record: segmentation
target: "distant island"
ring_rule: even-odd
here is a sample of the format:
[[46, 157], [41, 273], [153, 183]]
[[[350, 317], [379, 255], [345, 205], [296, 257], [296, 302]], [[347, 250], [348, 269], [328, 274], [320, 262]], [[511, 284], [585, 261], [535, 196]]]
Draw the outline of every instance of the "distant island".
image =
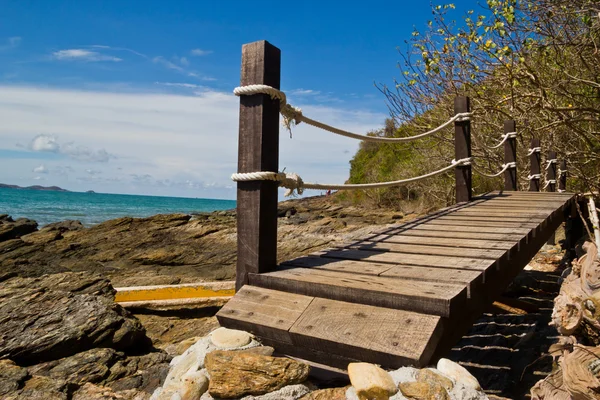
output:
[[92, 190], [89, 190], [84, 193], [88, 193], [95, 194], [96, 192]]
[[27, 190], [49, 191], [69, 192], [68, 190], [55, 186], [43, 187], [45, 186], [36, 185], [25, 187], [21, 187], [17, 185], [13, 185], [5, 184], [0, 183], [0, 188], [20, 189]]

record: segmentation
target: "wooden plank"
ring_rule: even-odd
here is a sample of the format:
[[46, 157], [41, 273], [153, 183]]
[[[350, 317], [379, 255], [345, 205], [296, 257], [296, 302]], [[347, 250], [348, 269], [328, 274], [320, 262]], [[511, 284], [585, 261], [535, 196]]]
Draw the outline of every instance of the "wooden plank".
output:
[[529, 219], [535, 217], [542, 219], [548, 216], [547, 214], [543, 213], [526, 214], [518, 213], [508, 213], [503, 211], [483, 210], [472, 209], [466, 210], [457, 211], [449, 215], [464, 216], [487, 217], [506, 217], [510, 220], [515, 220], [519, 218], [524, 219]]
[[343, 260], [320, 257], [308, 256], [289, 261], [282, 264], [280, 268], [290, 268], [297, 267], [319, 269], [357, 274], [387, 276], [399, 279], [404, 279], [437, 282], [443, 282], [462, 285], [467, 287], [467, 293], [468, 297], [483, 284], [483, 271], [473, 270], [442, 268], [413, 265], [408, 265], [396, 266], [388, 264], [376, 264], [376, 263], [352, 260]]
[[[504, 190], [511, 191], [518, 191], [517, 167], [516, 164], [514, 168], [508, 168], [504, 173]], [[516, 152], [517, 142], [516, 137], [509, 137], [504, 144], [504, 160], [505, 164], [517, 161], [516, 157], [517, 151]], [[510, 133], [516, 132], [516, 122], [513, 120], [504, 120], [504, 134], [506, 135]]]
[[567, 183], [567, 164], [566, 160], [561, 160], [559, 164], [559, 169], [561, 173], [559, 175], [559, 179], [558, 181], [559, 185], [558, 190], [561, 191], [566, 191]]
[[[237, 249], [236, 290], [247, 283], [247, 274], [251, 272], [265, 272], [276, 267], [278, 182], [271, 181], [237, 182]], [[268, 95], [259, 94], [240, 97], [238, 172], [243, 173], [259, 171], [279, 171], [278, 160], [279, 156], [279, 101], [271, 99]], [[261, 41], [243, 45], [242, 52], [241, 85], [264, 84], [278, 89], [280, 85], [280, 50], [266, 41]]]
[[[471, 125], [469, 119], [462, 121], [455, 121], [455, 160], [465, 159], [471, 157]], [[472, 173], [471, 164], [455, 166], [455, 182], [456, 202], [458, 203], [472, 200]], [[456, 96], [454, 102], [454, 110], [455, 114], [470, 112], [470, 98], [463, 96]]]
[[401, 234], [397, 234], [395, 235], [380, 235], [367, 239], [369, 241], [388, 243], [413, 244], [421, 244], [425, 242], [429, 245], [454, 247], [461, 248], [490, 249], [498, 249], [509, 250], [516, 246], [515, 243], [503, 241], [485, 240], [472, 239], [468, 240], [452, 238], [429, 237], [425, 239], [423, 237], [413, 236], [409, 236]]
[[539, 223], [533, 222], [510, 222], [490, 221], [468, 220], [470, 219], [461, 220], [457, 220], [436, 219], [427, 223], [432, 225], [455, 226], [487, 227], [524, 228], [529, 228], [533, 229], [539, 225]]
[[437, 221], [441, 220], [456, 221], [472, 221], [495, 222], [505, 222], [528, 223], [532, 223], [541, 224], [546, 218], [545, 216], [529, 218], [525, 217], [518, 217], [514, 218], [510, 217], [493, 216], [477, 215], [472, 216], [468, 215], [447, 215], [449, 216], [440, 217], [436, 219]]
[[505, 250], [479, 249], [449, 247], [429, 246], [426, 240], [421, 240], [421, 244], [403, 244], [380, 242], [359, 242], [345, 247], [353, 249], [388, 252], [396, 254], [411, 254], [434, 255], [439, 255], [451, 257], [459, 257], [478, 258], [495, 260], [504, 256], [508, 252]]
[[465, 305], [467, 297], [466, 286], [443, 283], [411, 280], [403, 280], [400, 285], [398, 279], [364, 275], [351, 274], [340, 272], [307, 268], [293, 268], [262, 274], [250, 274], [250, 282], [254, 285], [271, 289], [330, 299], [397, 309], [401, 309], [444, 316], [449, 316], [452, 311]]
[[505, 210], [506, 209], [533, 210], [542, 210], [544, 211], [549, 210], [553, 211], [558, 209], [562, 207], [564, 203], [563, 202], [551, 203], [533, 203], [526, 204], [526, 203], [501, 200], [490, 200], [485, 202], [477, 204], [477, 208], [493, 208]]
[[437, 225], [427, 223], [429, 224], [425, 224], [412, 227], [411, 230], [445, 231], [448, 232], [463, 232], [486, 233], [511, 234], [525, 236], [529, 234], [533, 230], [530, 228], [523, 228], [513, 227], [509, 228], [503, 227], [483, 227], [453, 226]]
[[504, 234], [484, 233], [462, 232], [433, 231], [422, 230], [410, 230], [402, 232], [403, 235], [413, 236], [428, 237], [451, 238], [473, 239], [496, 240], [508, 241], [515, 243], [523, 239], [524, 235]]
[[290, 331], [294, 343], [304, 347], [337, 354], [393, 368], [408, 365], [424, 366], [428, 364], [436, 345], [441, 337], [440, 318], [435, 316], [329, 300], [316, 298], [294, 325]]
[[221, 326], [248, 331], [258, 336], [265, 337], [282, 342], [292, 343], [288, 332], [291, 327], [305, 310], [312, 301], [313, 297], [281, 292], [253, 286], [245, 285], [236, 294], [216, 315]]
[[495, 214], [514, 217], [529, 216], [545, 216], [551, 214], [552, 211], [549, 212], [543, 209], [533, 209], [503, 208], [483, 206], [474, 207], [455, 211], [448, 215], [455, 215], [465, 213], [475, 213], [493, 215]]

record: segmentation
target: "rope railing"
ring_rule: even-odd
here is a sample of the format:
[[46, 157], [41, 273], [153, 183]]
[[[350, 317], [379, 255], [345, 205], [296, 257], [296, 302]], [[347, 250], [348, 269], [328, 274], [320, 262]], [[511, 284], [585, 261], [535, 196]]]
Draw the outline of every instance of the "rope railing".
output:
[[284, 196], [291, 196], [295, 190], [298, 195], [302, 194], [305, 189], [324, 190], [356, 190], [381, 188], [397, 186], [408, 183], [419, 181], [445, 172], [458, 166], [465, 165], [471, 165], [472, 158], [463, 158], [465, 159], [452, 160], [451, 164], [440, 169], [421, 176], [392, 181], [372, 183], [356, 184], [324, 184], [304, 182], [298, 174], [292, 173], [262, 171], [246, 173], [238, 173], [232, 174], [231, 179], [236, 182], [261, 181], [278, 181], [280, 186], [288, 189]]
[[507, 133], [502, 135], [502, 141], [495, 146], [491, 146], [491, 147], [484, 144], [484, 148], [485, 147], [489, 149], [496, 149], [503, 145], [508, 139], [515, 138], [517, 137], [517, 132], [509, 132]]
[[551, 159], [546, 161], [547, 165], [546, 164], [545, 170], [547, 170], [553, 165], [551, 164], [555, 164], [557, 163], [557, 159]]
[[542, 190], [546, 189], [550, 184], [556, 185], [555, 184], [558, 182], [554, 179], [548, 179], [550, 180], [546, 180], [544, 187], [543, 186]]
[[480, 170], [472, 163], [472, 168], [473, 166], [474, 171], [483, 176], [492, 178], [497, 177], [501, 175], [507, 170], [510, 168], [516, 168], [516, 162], [511, 162], [503, 164], [502, 165], [502, 170], [495, 174], [489, 174], [485, 173]]
[[468, 112], [464, 113], [458, 113], [448, 120], [439, 126], [429, 131], [413, 136], [398, 138], [378, 137], [359, 134], [340, 129], [305, 116], [300, 108], [291, 105], [287, 103], [287, 98], [284, 92], [267, 85], [248, 85], [235, 88], [233, 92], [236, 96], [262, 94], [268, 95], [273, 99], [279, 100], [280, 104], [280, 112], [283, 117], [284, 126], [290, 131], [292, 125], [296, 125], [303, 122], [307, 124], [335, 134], [355, 139], [373, 142], [406, 142], [411, 141], [425, 137], [437, 132], [455, 122], [461, 122], [470, 120], [472, 113]]
[[530, 148], [527, 154], [527, 156], [530, 156], [535, 153], [541, 153], [541, 147], [533, 147], [535, 148]]

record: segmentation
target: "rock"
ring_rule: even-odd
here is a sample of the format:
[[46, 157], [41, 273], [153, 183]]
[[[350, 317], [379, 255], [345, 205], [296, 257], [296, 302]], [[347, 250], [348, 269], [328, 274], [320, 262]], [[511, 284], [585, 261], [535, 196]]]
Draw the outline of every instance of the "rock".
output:
[[134, 390], [119, 391], [115, 392], [110, 388], [96, 385], [89, 383], [87, 383], [73, 394], [72, 400], [147, 400], [151, 396], [147, 393]]
[[367, 363], [350, 363], [348, 366], [348, 373], [350, 380], [360, 400], [387, 400], [390, 396], [395, 394], [398, 390], [391, 376], [386, 371], [375, 365]]
[[27, 380], [23, 388], [11, 396], [7, 396], [6, 399], [14, 400], [66, 400], [70, 399], [70, 392], [75, 388], [63, 380], [50, 378], [41, 376], [33, 376], [31, 379]]
[[38, 231], [22, 236], [21, 235], [21, 240], [27, 244], [46, 244], [56, 240], [62, 239], [62, 234], [58, 231]]
[[84, 229], [83, 225], [80, 221], [76, 220], [66, 220], [57, 222], [46, 225], [40, 231], [58, 231], [61, 233], [68, 231], [76, 231]]
[[109, 387], [116, 391], [124, 391], [134, 389], [150, 393], [163, 384], [169, 371], [171, 357], [167, 354], [162, 352], [153, 352], [139, 356], [131, 356], [116, 362], [110, 369], [110, 374], [103, 382], [104, 385]]
[[70, 383], [80, 386], [88, 382], [93, 383], [97, 383], [102, 381], [110, 374], [110, 368], [117, 360], [125, 358], [124, 354], [116, 352], [115, 350], [108, 348], [101, 348], [85, 351], [62, 359], [36, 365], [29, 368], [30, 373], [57, 379], [62, 379]]
[[0, 397], [16, 391], [22, 387], [25, 381], [29, 376], [28, 371], [24, 368], [20, 367], [10, 360], [0, 360]]
[[[254, 396], [252, 395], [244, 396], [241, 400], [296, 400], [310, 393], [315, 388], [311, 385], [303, 384], [298, 384], [296, 385], [289, 385], [275, 391], [266, 394]], [[213, 397], [207, 392], [201, 396], [200, 400], [217, 400], [217, 398]]]
[[5, 240], [15, 239], [33, 232], [37, 231], [37, 222], [24, 218], [20, 218], [13, 222], [11, 221], [4, 220], [0, 222], [0, 242], [7, 241]]
[[[55, 360], [97, 347], [108, 347], [117, 350], [140, 350], [148, 347], [150, 343], [140, 322], [110, 298], [86, 293], [90, 288], [68, 278], [76, 279], [79, 274], [63, 275], [57, 280], [51, 277], [36, 279], [13, 278], [0, 283], [0, 358], [9, 358], [22, 365], [29, 365], [41, 362]], [[91, 279], [87, 282], [94, 287], [94, 291], [107, 291], [101, 280]], [[55, 288], [45, 286], [55, 281]]]
[[306, 395], [299, 400], [346, 400], [346, 392], [349, 387], [342, 387], [340, 388], [334, 388], [317, 390]]
[[466, 387], [479, 391], [481, 390], [481, 386], [475, 377], [468, 372], [465, 368], [454, 362], [445, 358], [441, 358], [437, 364], [437, 368], [440, 372]]
[[28, 289], [35, 288], [35, 289], [59, 291], [64, 293], [100, 295], [112, 299], [116, 293], [109, 280], [103, 277], [85, 272], [71, 272], [67, 273], [61, 273], [46, 275], [35, 278], [29, 278], [13, 277], [14, 279], [3, 281], [0, 286], [0, 290], [5, 289]]
[[454, 384], [451, 379], [447, 378], [437, 371], [435, 370], [425, 368], [420, 370], [417, 374], [417, 381], [422, 382], [433, 384], [437, 384], [441, 385], [444, 389], [448, 390], [452, 390]]
[[242, 347], [247, 345], [251, 343], [252, 339], [252, 335], [244, 331], [225, 328], [221, 327], [213, 331], [210, 335], [212, 343], [217, 347], [221, 349], [229, 349]]
[[233, 351], [215, 351], [207, 354], [205, 362], [208, 373], [210, 377], [209, 392], [211, 396], [223, 398], [236, 398], [248, 395], [262, 395], [283, 388], [284, 386], [302, 383], [307, 379], [310, 369], [307, 365], [291, 359], [273, 357]]
[[178, 392], [180, 396], [181, 400], [199, 400], [202, 394], [207, 391], [209, 385], [209, 381], [205, 374], [201, 371], [190, 371], [183, 375], [182, 380], [183, 385]]
[[407, 382], [399, 384], [399, 389], [402, 394], [410, 399], [421, 400], [450, 400], [448, 393], [439, 383], [421, 382]]
[[267, 356], [272, 356], [275, 350], [273, 347], [267, 346], [256, 346], [258, 347], [253, 347], [248, 349], [236, 350], [234, 351], [249, 353], [257, 354]]

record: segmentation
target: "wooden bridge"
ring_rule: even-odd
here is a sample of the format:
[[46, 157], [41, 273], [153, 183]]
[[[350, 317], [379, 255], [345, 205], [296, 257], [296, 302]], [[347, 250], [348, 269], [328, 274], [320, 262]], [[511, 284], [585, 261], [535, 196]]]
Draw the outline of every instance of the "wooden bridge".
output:
[[[238, 182], [238, 256], [236, 294], [216, 315], [222, 326], [250, 331], [282, 353], [318, 363], [346, 369], [348, 362], [365, 361], [389, 367], [408, 365], [424, 366], [444, 355], [532, 258], [572, 211], [576, 195], [566, 192], [566, 173], [559, 174], [557, 193], [556, 153], [549, 153], [548, 192], [540, 193], [540, 151], [531, 151], [530, 192], [517, 192], [517, 168], [504, 168], [505, 190], [472, 197], [471, 164], [455, 166], [457, 204], [415, 220], [386, 228], [361, 240], [276, 265], [277, 204], [278, 182], [262, 180]], [[262, 94], [241, 96], [239, 154], [239, 172], [278, 171], [279, 101]], [[279, 50], [265, 41], [244, 45], [242, 63], [242, 85], [263, 84], [279, 89]], [[455, 121], [455, 158], [460, 159], [471, 157], [469, 120]], [[505, 126], [505, 159], [507, 164], [516, 161], [516, 146], [514, 121], [506, 121]], [[458, 97], [455, 103], [455, 113], [470, 113], [468, 98]], [[539, 141], [533, 140], [532, 149], [539, 147]]]

